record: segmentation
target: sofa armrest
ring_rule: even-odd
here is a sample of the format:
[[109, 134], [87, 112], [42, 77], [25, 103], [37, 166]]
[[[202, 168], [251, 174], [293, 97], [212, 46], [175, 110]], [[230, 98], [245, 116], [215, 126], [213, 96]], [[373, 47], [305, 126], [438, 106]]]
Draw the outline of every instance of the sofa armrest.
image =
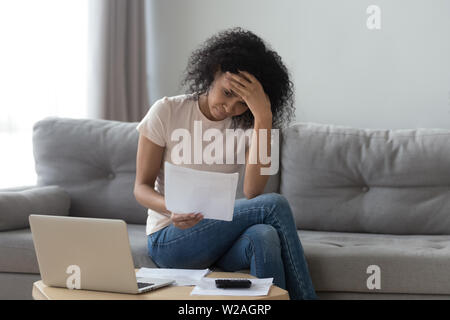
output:
[[0, 189], [0, 231], [28, 228], [29, 224], [28, 218], [30, 214], [56, 215], [65, 216], [69, 215], [70, 203], [70, 196], [65, 190], [58, 186], [25, 186], [5, 189]]
[[0, 192], [6, 192], [19, 191], [23, 191], [29, 189], [37, 188], [39, 186], [33, 185], [23, 185], [25, 186], [20, 186], [4, 188], [0, 188]]

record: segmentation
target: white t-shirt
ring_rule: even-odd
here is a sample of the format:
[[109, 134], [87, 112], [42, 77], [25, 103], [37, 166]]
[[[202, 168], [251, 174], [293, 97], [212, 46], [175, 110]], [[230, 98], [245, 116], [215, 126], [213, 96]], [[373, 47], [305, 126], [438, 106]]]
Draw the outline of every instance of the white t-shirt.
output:
[[[244, 164], [241, 157], [238, 162], [237, 153], [243, 153], [245, 163], [245, 150], [248, 150], [251, 144], [251, 136], [252, 130], [247, 130], [250, 136], [241, 135], [240, 139], [234, 138], [234, 159], [233, 164], [227, 164], [226, 157], [227, 148], [232, 152], [231, 145], [226, 143], [226, 129], [231, 129], [232, 120], [229, 118], [219, 121], [210, 121], [201, 111], [197, 100], [191, 99], [187, 99], [193, 94], [186, 94], [170, 97], [164, 97], [156, 101], [136, 128], [140, 133], [156, 144], [165, 148], [161, 165], [160, 170], [155, 182], [155, 190], [162, 195], [164, 195], [164, 161], [184, 167], [205, 171], [221, 172], [226, 173], [242, 172]], [[208, 140], [203, 136], [208, 129], [213, 128], [217, 129], [222, 133], [223, 139], [223, 159], [222, 164], [218, 163], [207, 164], [204, 159], [201, 163], [196, 164], [194, 160], [194, 141], [195, 137], [194, 126], [198, 134], [201, 126], [201, 134], [196, 135], [201, 142], [203, 155], [208, 145], [215, 141], [214, 137]], [[172, 133], [177, 129], [187, 129], [191, 137], [191, 160], [186, 163], [175, 163], [172, 160], [172, 149], [177, 145], [177, 154], [182, 155], [179, 150], [183, 138], [172, 139]], [[146, 229], [146, 234], [148, 235], [162, 229], [170, 224], [170, 215], [163, 213], [157, 212], [149, 208]]]

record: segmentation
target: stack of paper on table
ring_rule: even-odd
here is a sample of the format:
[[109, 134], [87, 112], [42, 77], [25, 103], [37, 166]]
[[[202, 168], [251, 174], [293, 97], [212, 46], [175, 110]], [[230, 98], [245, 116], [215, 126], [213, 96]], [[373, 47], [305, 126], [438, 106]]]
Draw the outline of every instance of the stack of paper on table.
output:
[[208, 274], [211, 272], [209, 269], [188, 269], [154, 268], [140, 268], [136, 274], [137, 280], [140, 282], [146, 282], [146, 278], [154, 278], [171, 280], [175, 280], [174, 286], [190, 286], [195, 285]]
[[203, 278], [191, 292], [191, 295], [216, 295], [239, 296], [262, 296], [267, 295], [271, 286], [273, 282], [273, 278], [249, 279], [252, 283], [251, 288], [233, 288], [225, 289], [216, 287], [215, 282], [216, 278]]
[[169, 211], [177, 213], [191, 213], [200, 212], [207, 219], [214, 219], [227, 221], [231, 221], [233, 216], [239, 173], [226, 173], [203, 171], [178, 166], [165, 161], [164, 174], [164, 194], [166, 207]]

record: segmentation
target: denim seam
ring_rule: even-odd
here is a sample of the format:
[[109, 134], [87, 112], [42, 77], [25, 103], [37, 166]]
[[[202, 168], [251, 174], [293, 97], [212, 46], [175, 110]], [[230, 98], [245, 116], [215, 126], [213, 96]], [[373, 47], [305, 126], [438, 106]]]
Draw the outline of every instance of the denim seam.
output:
[[152, 235], [153, 234], [149, 234], [150, 240], [153, 248], [154, 242]]
[[[241, 241], [243, 241], [245, 237], [251, 244], [252, 248], [253, 256], [255, 260], [255, 273], [258, 274], [257, 271], [257, 267], [255, 249], [253, 241], [246, 235], [241, 235], [235, 243], [233, 243], [233, 247], [234, 246]], [[249, 269], [251, 266], [251, 260], [252, 258], [250, 256], [250, 262]]]
[[[258, 275], [257, 258], [256, 260], [255, 246], [253, 240], [248, 237], [248, 236], [245, 235], [240, 237], [244, 237], [246, 238], [250, 241], [252, 249], [252, 253], [255, 261], [255, 274]], [[250, 260], [250, 266], [248, 267], [251, 267], [251, 257]]]
[[[299, 274], [297, 269], [295, 263], [292, 262], [294, 261], [292, 258], [292, 253], [288, 244], [286, 247], [287, 253], [288, 251], [289, 258], [291, 261], [291, 265], [293, 266], [295, 277], [300, 284], [302, 293], [304, 293], [304, 286], [303, 281], [299, 278]], [[286, 244], [288, 243], [286, 238], [285, 235], [285, 231], [282, 224], [281, 225], [276, 215], [273, 215], [273, 217], [279, 226], [282, 232], [282, 236], [284, 239]], [[273, 212], [275, 208], [274, 206], [271, 211], [270, 210], [269, 215], [272, 215]], [[266, 209], [268, 208], [263, 208]]]

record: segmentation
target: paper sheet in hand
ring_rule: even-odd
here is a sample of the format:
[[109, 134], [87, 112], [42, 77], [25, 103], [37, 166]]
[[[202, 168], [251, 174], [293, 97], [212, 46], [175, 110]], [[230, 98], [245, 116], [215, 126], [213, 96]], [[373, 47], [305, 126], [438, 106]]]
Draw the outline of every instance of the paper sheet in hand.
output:
[[170, 211], [177, 213], [192, 213], [199, 212], [203, 214], [204, 218], [231, 221], [233, 216], [235, 199], [239, 173], [226, 173], [203, 171], [183, 167], [174, 165], [166, 161], [164, 172], [164, 192], [166, 208]]

